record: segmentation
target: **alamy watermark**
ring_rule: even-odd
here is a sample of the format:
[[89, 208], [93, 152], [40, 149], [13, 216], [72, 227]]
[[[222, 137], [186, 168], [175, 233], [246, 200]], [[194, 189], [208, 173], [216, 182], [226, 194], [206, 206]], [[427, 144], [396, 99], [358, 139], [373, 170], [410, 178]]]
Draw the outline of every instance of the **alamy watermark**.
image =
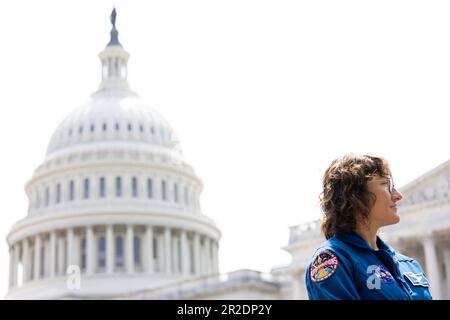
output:
[[81, 288], [81, 270], [79, 266], [77, 265], [69, 265], [65, 273], [69, 276], [68, 277], [66, 281], [66, 286], [68, 290], [80, 290]]
[[170, 140], [170, 144], [169, 161], [174, 165], [178, 165], [182, 164], [182, 152], [180, 143], [176, 137], [172, 136]]
[[375, 289], [379, 290], [381, 287], [381, 281], [380, 277], [381, 271], [379, 266], [375, 265], [372, 265], [368, 266], [366, 273], [370, 275], [369, 276], [366, 282], [366, 284], [367, 288], [371, 290]]

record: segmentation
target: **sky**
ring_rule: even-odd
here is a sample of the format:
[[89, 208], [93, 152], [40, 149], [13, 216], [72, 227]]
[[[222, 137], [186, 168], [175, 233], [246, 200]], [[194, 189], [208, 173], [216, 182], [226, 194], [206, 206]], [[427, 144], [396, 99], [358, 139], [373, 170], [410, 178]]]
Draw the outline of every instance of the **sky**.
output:
[[449, 159], [450, 111], [450, 1], [271, 1], [261, 0], [197, 1], [52, 1], [12, 0], [0, 2], [0, 144], [2, 151], [0, 162], [0, 298], [6, 294], [8, 282], [8, 250], [5, 239], [14, 222], [25, 217], [28, 206], [24, 186], [44, 157], [52, 133], [63, 119], [97, 89], [101, 78], [98, 54], [108, 44], [111, 25], [108, 17], [114, 5], [117, 10], [117, 26], [120, 42], [131, 55], [128, 65], [128, 78], [131, 88], [168, 120], [178, 137], [186, 160], [192, 165], [204, 184], [201, 200], [202, 211], [216, 222], [222, 233], [219, 252], [221, 273], [245, 268], [269, 273], [271, 268], [288, 264], [291, 256], [282, 249], [288, 243], [289, 227], [320, 218], [318, 199], [323, 172], [332, 160], [348, 152], [380, 154], [390, 162], [396, 186], [404, 185]]

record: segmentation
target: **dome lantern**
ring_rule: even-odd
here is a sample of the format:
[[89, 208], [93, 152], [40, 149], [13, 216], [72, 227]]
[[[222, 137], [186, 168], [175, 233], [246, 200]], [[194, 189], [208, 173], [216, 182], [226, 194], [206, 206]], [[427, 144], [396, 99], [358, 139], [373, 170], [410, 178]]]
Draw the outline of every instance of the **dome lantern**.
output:
[[116, 21], [116, 11], [114, 7], [110, 17], [112, 25], [112, 29], [110, 33], [111, 38], [105, 49], [99, 54], [102, 66], [102, 80], [99, 89], [116, 88], [130, 89], [127, 80], [127, 64], [129, 56], [128, 52], [124, 50], [118, 39], [118, 32], [115, 25]]

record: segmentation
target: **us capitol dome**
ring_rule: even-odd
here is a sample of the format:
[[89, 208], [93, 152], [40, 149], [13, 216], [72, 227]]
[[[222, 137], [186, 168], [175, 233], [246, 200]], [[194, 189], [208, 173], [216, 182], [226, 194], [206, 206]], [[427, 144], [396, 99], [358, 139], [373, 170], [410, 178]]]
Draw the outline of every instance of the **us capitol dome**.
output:
[[127, 65], [129, 54], [120, 43], [115, 23], [116, 17], [115, 9], [111, 16], [112, 27], [110, 41], [99, 55], [101, 62], [101, 82], [97, 91], [63, 120], [51, 137], [44, 161], [36, 169], [25, 187], [29, 205], [27, 216], [15, 224], [7, 236], [10, 253], [10, 266], [8, 299], [110, 298], [145, 289], [157, 288], [188, 279], [218, 274], [218, 249], [221, 233], [212, 219], [202, 214], [199, 201], [203, 185], [191, 166], [184, 161], [178, 139], [167, 121], [156, 111], [145, 103], [131, 90], [127, 80]]

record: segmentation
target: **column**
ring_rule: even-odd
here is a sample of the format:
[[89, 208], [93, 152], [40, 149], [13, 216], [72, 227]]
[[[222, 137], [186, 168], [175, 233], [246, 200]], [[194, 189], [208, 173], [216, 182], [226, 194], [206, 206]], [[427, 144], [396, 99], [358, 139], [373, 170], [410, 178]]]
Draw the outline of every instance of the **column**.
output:
[[22, 245], [23, 250], [22, 253], [22, 258], [23, 270], [22, 283], [25, 284], [29, 279], [29, 245], [28, 240], [26, 237], [24, 240], [23, 238]]
[[146, 176], [141, 174], [137, 176], [138, 180], [138, 195], [139, 199], [147, 199], [147, 192], [146, 188], [147, 178]]
[[178, 260], [179, 254], [179, 242], [178, 237], [174, 236], [172, 239], [172, 251], [171, 249], [172, 255], [172, 269], [173, 273], [178, 274], [180, 273], [179, 268], [179, 258]]
[[50, 240], [48, 235], [46, 235], [43, 243], [44, 249], [44, 278], [49, 277], [50, 273]]
[[[96, 201], [100, 198], [99, 193], [99, 184], [100, 176], [98, 175], [91, 175], [89, 178], [89, 189], [90, 187], [89, 199], [92, 199]], [[89, 130], [85, 130], [84, 133], [87, 133], [88, 131]], [[89, 129], [90, 131], [90, 128], [86, 128]]]
[[153, 200], [154, 198], [157, 202], [161, 201], [161, 179], [156, 175], [155, 175], [151, 177], [152, 179], [152, 185], [153, 191], [152, 189], [153, 195]]
[[450, 248], [445, 248], [443, 252], [444, 256], [445, 268], [447, 279], [446, 278], [447, 282], [446, 284], [447, 286], [447, 295], [446, 299], [449, 300], [450, 298]]
[[[106, 198], [111, 199], [115, 198], [116, 184], [116, 175], [109, 174], [111, 175], [105, 175], [106, 191]], [[106, 131], [111, 132], [113, 131], [109, 129]], [[112, 123], [108, 123], [108, 126], [112, 125], [110, 124]]]
[[20, 252], [21, 250], [20, 245], [18, 242], [15, 245], [14, 258], [14, 276], [15, 286], [18, 286], [18, 278], [19, 274], [18, 273], [19, 269], [18, 268], [20, 261]]
[[291, 273], [292, 281], [292, 299], [295, 300], [299, 300], [300, 298], [300, 284], [299, 279], [298, 272], [293, 272]]
[[441, 300], [440, 282], [439, 275], [439, 270], [436, 251], [434, 239], [432, 235], [427, 235], [422, 239], [424, 248], [426, 265], [427, 274], [426, 275], [430, 282], [430, 290], [433, 296], [433, 299], [437, 300]]
[[[132, 175], [128, 174], [122, 174], [122, 197], [128, 199], [129, 199], [133, 196], [131, 194], [132, 192], [131, 181]], [[123, 125], [122, 122], [121, 125]]]
[[154, 262], [153, 255], [154, 257], [153, 246], [153, 230], [152, 226], [147, 226], [146, 229], [145, 239], [144, 254], [145, 271], [148, 273], [153, 273], [154, 271]]
[[86, 255], [87, 263], [86, 268], [87, 266], [86, 273], [89, 275], [94, 273], [96, 259], [95, 258], [95, 243], [93, 227], [91, 226], [87, 226], [86, 229]]
[[12, 247], [13, 249], [13, 254], [12, 273], [12, 286], [15, 287], [17, 286], [17, 281], [18, 275], [17, 270], [18, 272], [18, 257], [19, 249], [16, 242]]
[[204, 237], [200, 237], [200, 274], [202, 275], [206, 275], [206, 271], [205, 264], [206, 263], [205, 254]]
[[157, 245], [158, 249], [157, 250], [158, 268], [158, 272], [162, 273], [163, 271], [164, 273], [164, 242], [163, 235], [162, 233], [158, 233], [157, 238]]
[[204, 257], [205, 261], [205, 271], [207, 275], [210, 275], [212, 272], [211, 261], [211, 257], [210, 238], [206, 237], [205, 236], [204, 245], [204, 249], [205, 253]]
[[82, 235], [76, 233], [75, 229], [74, 228], [73, 247], [73, 264], [79, 267], [81, 272], [81, 243]]
[[292, 271], [291, 270], [292, 284], [292, 296], [294, 300], [302, 300], [306, 299], [305, 276], [305, 269], [296, 269]]
[[173, 191], [173, 183], [172, 179], [168, 178], [166, 180], [166, 201], [170, 203], [172, 203], [174, 202]]
[[64, 261], [64, 239], [61, 237], [59, 237], [57, 241], [57, 253], [58, 251], [57, 257], [58, 255], [57, 264], [57, 275], [61, 276], [62, 275], [64, 274], [64, 268], [65, 270]]
[[165, 262], [164, 264], [165, 272], [169, 274], [171, 273], [171, 232], [170, 228], [166, 227], [164, 230], [164, 252]]
[[41, 270], [41, 239], [39, 235], [36, 235], [34, 243], [34, 275], [33, 279], [37, 281], [40, 277]]
[[189, 275], [190, 261], [189, 249], [188, 244], [186, 230], [182, 229], [180, 234], [181, 246], [181, 265], [182, 271], [181, 269], [182, 274], [186, 276]]
[[75, 192], [74, 197], [74, 201], [77, 203], [82, 200], [84, 200], [84, 177], [74, 177], [74, 188]]
[[213, 266], [213, 273], [217, 274], [219, 273], [218, 260], [218, 242], [214, 240], [212, 240], [212, 248], [213, 262], [212, 260]]
[[[67, 259], [67, 264], [66, 268], [70, 266], [75, 264], [74, 256], [75, 250], [75, 243], [74, 232], [73, 228], [69, 228], [66, 233], [67, 241], [67, 253], [66, 251]], [[65, 271], [62, 273], [64, 274], [67, 272]]]
[[126, 242], [125, 249], [126, 265], [126, 269], [127, 273], [133, 273], [134, 271], [134, 260], [133, 243], [134, 237], [133, 230], [133, 226], [131, 225], [127, 225], [126, 230]]
[[107, 273], [111, 275], [114, 271], [115, 259], [114, 252], [115, 254], [114, 246], [114, 242], [113, 225], [109, 225], [107, 226], [106, 235], [106, 259]]
[[12, 288], [13, 284], [13, 268], [14, 252], [12, 244], [9, 249], [9, 288]]
[[196, 275], [200, 275], [200, 236], [198, 233], [194, 233], [194, 271]]
[[49, 249], [49, 274], [51, 278], [55, 277], [55, 273], [56, 255], [56, 235], [55, 231], [52, 231], [50, 234]]
[[69, 180], [67, 179], [60, 181], [61, 185], [61, 189], [60, 200], [62, 204], [68, 200], [69, 193], [68, 195], [69, 190], [68, 183], [69, 185]]

